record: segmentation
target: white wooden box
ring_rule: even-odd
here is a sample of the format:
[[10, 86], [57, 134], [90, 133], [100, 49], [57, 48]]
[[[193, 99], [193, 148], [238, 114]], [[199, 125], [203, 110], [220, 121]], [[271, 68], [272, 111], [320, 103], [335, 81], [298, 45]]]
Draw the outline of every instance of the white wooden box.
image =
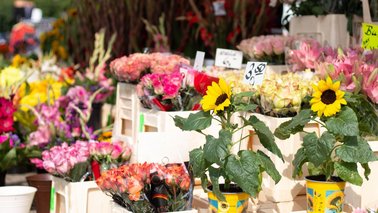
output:
[[347, 17], [343, 14], [330, 14], [323, 16], [301, 16], [293, 17], [290, 21], [290, 35], [301, 35], [313, 38], [318, 40], [322, 45], [327, 44], [335, 48], [340, 47], [345, 48], [349, 47], [350, 39], [349, 34], [347, 30]]
[[137, 95], [136, 90], [136, 85], [127, 83], [123, 83], [119, 82], [117, 85], [117, 89], [116, 112], [116, 116], [114, 124], [113, 137], [127, 141], [131, 143], [136, 143], [136, 135], [138, 130], [137, 125], [140, 105], [140, 101]]
[[52, 185], [54, 192], [52, 199], [54, 200], [54, 205], [49, 209], [53, 213], [101, 213], [110, 212], [110, 202], [111, 198], [103, 193], [94, 181], [78, 182], [68, 182], [61, 178], [53, 177], [52, 180]]

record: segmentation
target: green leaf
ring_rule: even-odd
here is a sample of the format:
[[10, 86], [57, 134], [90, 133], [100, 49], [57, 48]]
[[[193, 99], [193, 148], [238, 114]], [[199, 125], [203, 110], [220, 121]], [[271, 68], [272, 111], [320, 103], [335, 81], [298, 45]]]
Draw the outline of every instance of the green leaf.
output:
[[283, 123], [275, 130], [274, 135], [278, 138], [282, 140], [288, 139], [289, 138], [291, 134], [295, 134], [302, 131], [306, 124], [310, 121], [311, 115], [311, 110], [309, 109], [304, 109], [306, 110], [301, 110], [297, 115], [290, 120]]
[[12, 167], [17, 165], [17, 155], [16, 148], [13, 148], [8, 151], [0, 162], [0, 170], [6, 170]]
[[209, 174], [212, 185], [212, 191], [218, 199], [222, 201], [226, 201], [226, 199], [225, 197], [220, 190], [219, 184], [220, 170], [213, 167], [210, 167], [209, 170]]
[[302, 173], [302, 167], [305, 162], [308, 162], [307, 156], [306, 155], [305, 150], [302, 146], [297, 152], [294, 157], [293, 163], [294, 167], [294, 170], [292, 176], [294, 179], [296, 176], [300, 176]]
[[190, 159], [190, 163], [192, 167], [193, 171], [193, 175], [196, 177], [200, 177], [206, 170], [206, 161], [204, 157], [204, 152], [202, 148], [197, 148], [191, 151], [190, 151], [189, 155]]
[[368, 163], [368, 162], [377, 160], [377, 159], [374, 153], [371, 149], [367, 141], [362, 138], [363, 137], [357, 136], [359, 137], [353, 136], [355, 137], [345, 137], [344, 140], [344, 144], [340, 146], [340, 147], [336, 149], [336, 155], [340, 157], [343, 161], [348, 162], [357, 163], [355, 162], [364, 163]]
[[356, 185], [361, 186], [363, 181], [361, 176], [359, 174], [357, 168], [357, 164], [355, 163], [340, 162], [336, 162], [334, 166], [335, 168], [336, 174], [343, 180]]
[[184, 117], [178, 116], [177, 115], [173, 117], [174, 122], [176, 127], [181, 128], [179, 129], [183, 129], [184, 128], [184, 124], [187, 118], [182, 118]]
[[243, 112], [254, 111], [257, 107], [258, 106], [254, 104], [240, 103], [239, 105], [235, 106], [235, 111], [239, 112]]
[[331, 117], [327, 122], [326, 120], [326, 125], [329, 131], [335, 134], [337, 134], [347, 136], [355, 136], [359, 135], [358, 121], [357, 117], [355, 113], [351, 108], [347, 107], [345, 107], [337, 116], [333, 117]]
[[207, 135], [206, 138], [206, 142], [204, 146], [204, 158], [210, 162], [212, 163], [216, 163], [220, 165], [222, 165], [225, 158], [230, 154], [230, 150], [232, 143], [232, 134], [230, 131], [223, 129], [222, 128], [219, 132], [219, 138], [215, 138], [211, 135]]
[[236, 99], [241, 99], [245, 97], [253, 97], [255, 93], [250, 91], [246, 91], [248, 92], [241, 92], [237, 94], [236, 94], [233, 96], [235, 100]]
[[270, 175], [275, 182], [276, 184], [280, 181], [281, 177], [280, 173], [277, 170], [274, 163], [272, 161], [266, 154], [259, 150], [257, 152], [257, 156], [260, 162], [260, 164], [265, 171]]
[[310, 133], [306, 135], [303, 139], [303, 146], [305, 150], [306, 155], [309, 162], [313, 163], [315, 167], [319, 166], [324, 162], [328, 160], [333, 146], [334, 141], [335, 143], [335, 138], [330, 134], [326, 132], [321, 136], [320, 140], [317, 136], [316, 133]]
[[182, 130], [190, 131], [194, 130], [198, 131], [199, 130], [203, 130], [207, 128], [211, 125], [212, 117], [209, 112], [200, 111], [196, 113], [191, 113], [183, 124], [183, 126]]
[[364, 163], [360, 165], [364, 168], [364, 175], [367, 180], [369, 180], [368, 176], [370, 175], [371, 171], [370, 167], [369, 167], [368, 163]]
[[267, 149], [271, 152], [279, 157], [283, 160], [283, 158], [282, 154], [280, 150], [277, 146], [275, 142], [275, 138], [273, 134], [270, 130], [265, 124], [265, 123], [261, 121], [255, 116], [251, 116], [247, 122], [244, 118], [244, 122], [250, 125], [253, 127], [258, 137], [261, 144]]
[[69, 176], [70, 177], [72, 182], [79, 182], [82, 177], [84, 176], [87, 171], [89, 166], [89, 162], [87, 161], [85, 162], [77, 163], [71, 170]]
[[206, 192], [209, 191], [208, 188], [208, 177], [206, 173], [203, 173], [201, 176], [201, 185], [205, 192], [206, 190]]
[[261, 181], [259, 176], [261, 172], [260, 171], [259, 158], [258, 160], [257, 154], [252, 151], [243, 150], [238, 152], [238, 156], [234, 155], [229, 156], [226, 161], [225, 171], [230, 180], [237, 184], [243, 191], [249, 194], [254, 197], [256, 196], [260, 189]]

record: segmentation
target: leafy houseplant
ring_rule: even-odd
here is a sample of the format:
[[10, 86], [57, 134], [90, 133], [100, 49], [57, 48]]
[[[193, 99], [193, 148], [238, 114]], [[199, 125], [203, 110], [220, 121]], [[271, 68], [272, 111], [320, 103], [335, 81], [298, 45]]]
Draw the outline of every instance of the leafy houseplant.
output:
[[[208, 191], [208, 184], [210, 179], [212, 191], [220, 201], [225, 201], [225, 197], [220, 191], [230, 191], [236, 185], [244, 192], [255, 197], [261, 188], [262, 174], [265, 170], [274, 180], [277, 184], [281, 177], [270, 158], [262, 151], [241, 150], [240, 145], [241, 141], [250, 135], [242, 137], [233, 142], [234, 135], [245, 127], [252, 126], [265, 148], [282, 159], [282, 155], [275, 142], [274, 136], [267, 126], [255, 116], [251, 116], [248, 118], [240, 117], [242, 121], [240, 126], [232, 120], [240, 112], [252, 110], [257, 106], [246, 102], [246, 98], [251, 97], [253, 93], [247, 92], [236, 94], [232, 94], [231, 88], [223, 79], [219, 79], [219, 83], [212, 82], [212, 85], [207, 87], [207, 91], [201, 102], [203, 110], [190, 114], [187, 119], [176, 115], [174, 119], [176, 126], [185, 131], [196, 131], [202, 133], [206, 138], [206, 142], [203, 147], [196, 148], [190, 152], [190, 162], [195, 177], [200, 177], [202, 182], [202, 186], [205, 191]], [[221, 127], [218, 138], [202, 132], [212, 124], [212, 120], [220, 123]], [[232, 147], [239, 145], [239, 149], [238, 153], [232, 153]], [[219, 183], [220, 177], [223, 177], [225, 182], [222, 189]]]
[[[352, 103], [358, 100], [354, 96], [340, 90], [340, 81], [333, 82], [329, 76], [326, 81], [322, 80], [314, 88], [314, 92], [310, 101], [311, 109], [307, 109], [301, 110], [299, 114], [288, 121], [280, 125], [275, 131], [274, 135], [283, 140], [289, 138], [291, 134], [295, 134], [303, 131], [304, 126], [310, 121], [318, 122], [326, 130], [319, 136], [313, 132], [309, 133], [307, 132], [303, 139], [302, 147], [296, 153], [293, 163], [295, 168], [293, 173], [293, 177], [298, 176], [302, 174], [302, 167], [306, 162], [308, 164], [310, 175], [317, 175], [318, 180], [322, 181], [337, 182], [341, 179], [356, 185], [361, 185], [363, 180], [358, 171], [357, 166], [358, 162], [365, 170], [364, 176], [367, 180], [370, 172], [368, 163], [377, 159], [366, 140], [360, 134], [358, 119], [356, 113], [347, 104], [347, 102]], [[335, 208], [337, 212], [341, 212], [342, 205], [335, 205], [331, 208]], [[343, 201], [343, 195], [341, 191], [342, 196], [338, 199]]]

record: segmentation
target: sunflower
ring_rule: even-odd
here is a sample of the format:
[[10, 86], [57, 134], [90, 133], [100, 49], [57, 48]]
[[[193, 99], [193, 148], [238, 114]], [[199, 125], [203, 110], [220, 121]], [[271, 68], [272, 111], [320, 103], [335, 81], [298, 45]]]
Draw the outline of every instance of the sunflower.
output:
[[345, 93], [343, 91], [339, 90], [340, 86], [340, 81], [336, 81], [335, 84], [329, 76], [326, 81], [320, 80], [317, 86], [315, 84], [313, 87], [314, 91], [312, 96], [313, 97], [310, 102], [312, 111], [316, 112], [320, 118], [323, 114], [327, 117], [334, 115], [341, 110], [341, 104], [346, 105], [347, 103], [345, 99], [343, 98]]
[[200, 102], [204, 111], [214, 110], [214, 112], [216, 115], [218, 111], [222, 111], [227, 107], [231, 105], [231, 100], [230, 102], [231, 94], [231, 90], [230, 86], [226, 83], [224, 79], [220, 78], [222, 79], [219, 79], [219, 83], [213, 82], [212, 81], [212, 85], [207, 87], [206, 95], [203, 98]]

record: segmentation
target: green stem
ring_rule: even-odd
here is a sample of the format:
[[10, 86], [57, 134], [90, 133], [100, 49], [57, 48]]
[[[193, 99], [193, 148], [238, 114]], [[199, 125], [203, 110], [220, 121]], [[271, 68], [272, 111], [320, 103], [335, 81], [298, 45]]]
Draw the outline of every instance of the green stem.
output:
[[230, 189], [230, 187], [231, 181], [229, 179], [225, 179], [224, 188], [225, 189]]
[[242, 137], [237, 141], [232, 144], [232, 146], [236, 145], [236, 144], [241, 142], [242, 140], [247, 138], [251, 136], [249, 135]]

